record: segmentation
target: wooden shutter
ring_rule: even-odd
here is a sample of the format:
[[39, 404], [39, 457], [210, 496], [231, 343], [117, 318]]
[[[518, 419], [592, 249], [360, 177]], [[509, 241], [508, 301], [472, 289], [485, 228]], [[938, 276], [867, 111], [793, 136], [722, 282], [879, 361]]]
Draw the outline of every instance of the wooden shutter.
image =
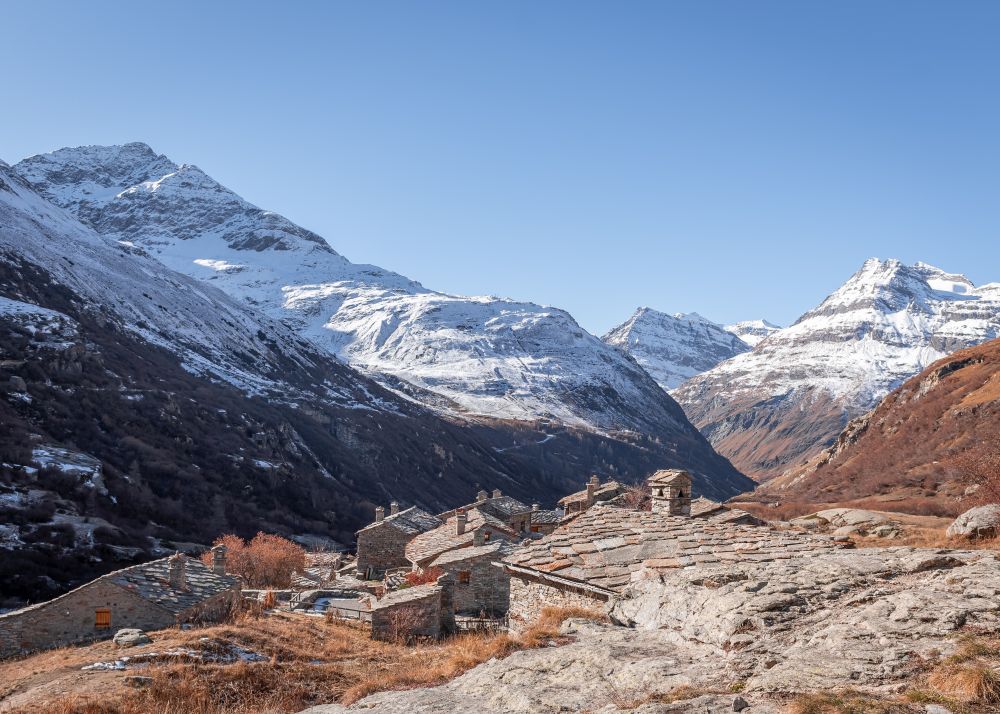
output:
[[111, 629], [111, 613], [110, 609], [103, 608], [95, 610], [95, 629]]

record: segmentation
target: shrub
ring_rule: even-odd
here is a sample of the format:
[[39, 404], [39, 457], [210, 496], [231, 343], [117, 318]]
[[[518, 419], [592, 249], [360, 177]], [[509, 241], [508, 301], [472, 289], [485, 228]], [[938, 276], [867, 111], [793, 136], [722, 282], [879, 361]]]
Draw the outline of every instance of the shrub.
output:
[[[263, 587], [286, 588], [290, 586], [294, 573], [305, 570], [306, 563], [306, 554], [302, 547], [282, 537], [260, 532], [248, 543], [236, 535], [228, 534], [216, 539], [212, 545], [224, 545], [227, 549], [227, 572], [240, 576], [249, 587]], [[209, 551], [200, 556], [205, 565], [211, 565], [213, 554]]]

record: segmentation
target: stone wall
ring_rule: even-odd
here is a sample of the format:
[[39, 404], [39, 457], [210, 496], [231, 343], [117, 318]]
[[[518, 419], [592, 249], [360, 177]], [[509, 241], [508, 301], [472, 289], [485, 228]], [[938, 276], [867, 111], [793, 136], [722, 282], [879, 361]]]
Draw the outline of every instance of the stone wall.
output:
[[389, 641], [400, 639], [408, 640], [412, 638], [438, 638], [442, 633], [442, 587], [437, 585], [423, 585], [392, 593], [373, 605], [371, 618], [372, 638]]
[[405, 555], [406, 546], [413, 536], [404, 534], [387, 522], [359, 531], [357, 541], [357, 572], [359, 577], [364, 577], [368, 568], [372, 568], [376, 577], [380, 577], [386, 570], [390, 569], [411, 566]]
[[[0, 616], [0, 658], [37, 650], [110, 637], [120, 628], [136, 628], [146, 630], [161, 629], [172, 625], [177, 621], [173, 614], [110, 582], [97, 580], [50, 601]], [[96, 610], [105, 608], [111, 611], [111, 627], [106, 629], [96, 629]]]
[[577, 592], [558, 588], [540, 581], [530, 580], [519, 574], [515, 574], [509, 581], [510, 592], [509, 623], [510, 630], [515, 633], [524, 629], [539, 618], [544, 607], [579, 607], [601, 611], [605, 609], [606, 601], [595, 594], [589, 594], [584, 591]]
[[[510, 604], [510, 576], [501, 568], [492, 564], [497, 558], [495, 551], [483, 555], [465, 560], [447, 563], [439, 566], [450, 578], [450, 589], [455, 613], [470, 615], [478, 615], [482, 613], [499, 617], [507, 612]], [[462, 573], [468, 573], [468, 582], [463, 582]]]

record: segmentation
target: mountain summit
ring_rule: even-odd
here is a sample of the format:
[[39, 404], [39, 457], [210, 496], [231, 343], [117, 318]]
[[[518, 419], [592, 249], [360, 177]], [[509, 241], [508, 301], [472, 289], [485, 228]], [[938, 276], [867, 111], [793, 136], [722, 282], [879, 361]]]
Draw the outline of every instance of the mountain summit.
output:
[[893, 388], [950, 352], [1000, 336], [1000, 284], [994, 283], [978, 287], [965, 277], [920, 262], [910, 267], [898, 261], [872, 258], [818, 306], [802, 315], [792, 326], [773, 332], [751, 352], [743, 353], [688, 381], [674, 393], [694, 422], [721, 452], [747, 473], [758, 478], [770, 478], [812, 456], [833, 441], [850, 419], [871, 409]]
[[750, 347], [738, 337], [721, 326], [695, 313], [666, 314], [646, 307], [638, 308], [627, 321], [610, 331], [603, 339], [606, 343], [618, 346], [634, 358], [666, 390], [674, 389], [686, 380], [738, 354], [749, 351]]

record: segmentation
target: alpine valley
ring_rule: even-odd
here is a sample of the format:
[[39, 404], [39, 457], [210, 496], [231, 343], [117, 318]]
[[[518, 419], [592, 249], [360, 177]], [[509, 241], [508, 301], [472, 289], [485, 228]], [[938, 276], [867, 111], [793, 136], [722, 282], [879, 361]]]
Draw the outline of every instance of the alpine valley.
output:
[[374, 505], [394, 499], [438, 512], [484, 488], [497, 488], [527, 501], [549, 501], [579, 486], [593, 472], [635, 482], [660, 466], [690, 469], [699, 493], [721, 500], [753, 487], [691, 424], [677, 403], [629, 355], [587, 333], [562, 310], [496, 298], [448, 296], [381, 268], [350, 263], [315, 234], [241, 199], [192, 165], [177, 165], [142, 144], [61, 150], [0, 168], [0, 419], [6, 428], [0, 438], [0, 573], [5, 597], [37, 599], [97, 574], [229, 531], [249, 536], [261, 529], [311, 542], [350, 541], [355, 530], [370, 521]]

